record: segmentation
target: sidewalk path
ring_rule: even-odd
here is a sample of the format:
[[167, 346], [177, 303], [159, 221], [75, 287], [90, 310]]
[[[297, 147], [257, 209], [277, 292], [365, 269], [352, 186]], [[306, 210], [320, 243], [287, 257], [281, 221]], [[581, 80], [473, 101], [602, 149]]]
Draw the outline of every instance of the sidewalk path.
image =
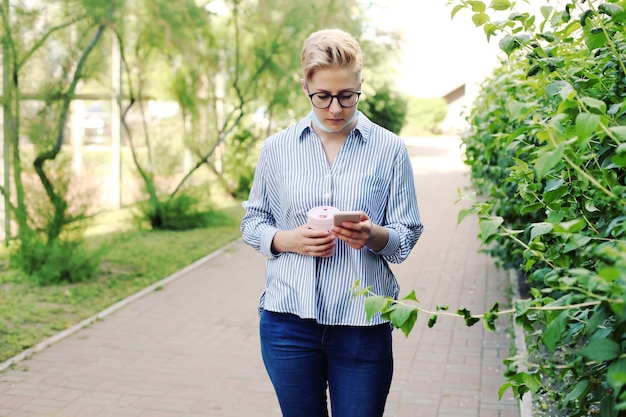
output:
[[[74, 333], [0, 374], [0, 417], [280, 417], [279, 409], [260, 357], [256, 306], [263, 284], [263, 258], [241, 242], [236, 242], [218, 253], [206, 258], [177, 278], [87, 327]], [[457, 189], [468, 186], [467, 170], [460, 161], [457, 139], [438, 139], [407, 140], [414, 162], [420, 208], [426, 230], [408, 260], [392, 267], [400, 280], [403, 296], [414, 289], [424, 308], [433, 309], [437, 305], [449, 305], [451, 312], [463, 306], [476, 313], [485, 312], [496, 302], [507, 305], [509, 282], [505, 272], [496, 270], [488, 256], [479, 253], [478, 230], [475, 219], [468, 219], [457, 227]], [[468, 329], [460, 319], [441, 316], [433, 329], [427, 329], [428, 316], [420, 316], [414, 329], [407, 339], [400, 331], [395, 332], [395, 373], [385, 417], [518, 417], [518, 406], [509, 389], [501, 401], [497, 400], [499, 386], [504, 382], [502, 360], [510, 354], [512, 344], [509, 318], [498, 319], [496, 333], [485, 331], [480, 323]]]

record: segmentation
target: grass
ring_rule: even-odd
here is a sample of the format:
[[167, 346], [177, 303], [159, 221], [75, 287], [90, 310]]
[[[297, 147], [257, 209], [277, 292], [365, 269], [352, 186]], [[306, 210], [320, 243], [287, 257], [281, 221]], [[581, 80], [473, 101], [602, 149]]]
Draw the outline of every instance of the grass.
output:
[[0, 249], [0, 364], [60, 331], [70, 327], [123, 299], [187, 266], [240, 237], [239, 224], [243, 211], [239, 205], [217, 211], [212, 225], [208, 228], [183, 231], [153, 231], [128, 228], [128, 216], [124, 213], [110, 213], [87, 233], [86, 244], [91, 248], [102, 252], [99, 271], [92, 281], [68, 285], [38, 286], [31, 283], [8, 265], [9, 254], [6, 248]]

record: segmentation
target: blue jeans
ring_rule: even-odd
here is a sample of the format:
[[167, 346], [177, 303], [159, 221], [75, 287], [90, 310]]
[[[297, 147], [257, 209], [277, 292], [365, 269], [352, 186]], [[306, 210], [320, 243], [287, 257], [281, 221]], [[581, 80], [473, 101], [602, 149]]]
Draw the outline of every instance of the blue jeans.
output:
[[302, 319], [295, 315], [262, 311], [260, 323], [261, 349], [264, 363], [275, 390], [284, 417], [328, 417], [326, 390], [328, 386], [333, 417], [382, 417], [392, 378], [393, 368], [391, 324], [362, 327], [320, 325], [314, 320]]

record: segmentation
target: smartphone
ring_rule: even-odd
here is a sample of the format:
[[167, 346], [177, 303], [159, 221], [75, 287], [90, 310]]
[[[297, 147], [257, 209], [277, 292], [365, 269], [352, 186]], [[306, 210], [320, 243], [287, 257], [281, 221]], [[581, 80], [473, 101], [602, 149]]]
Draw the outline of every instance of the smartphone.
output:
[[339, 212], [334, 214], [333, 219], [333, 224], [336, 226], [342, 226], [342, 222], [352, 222], [356, 223], [360, 222], [361, 215], [361, 211], [345, 211]]

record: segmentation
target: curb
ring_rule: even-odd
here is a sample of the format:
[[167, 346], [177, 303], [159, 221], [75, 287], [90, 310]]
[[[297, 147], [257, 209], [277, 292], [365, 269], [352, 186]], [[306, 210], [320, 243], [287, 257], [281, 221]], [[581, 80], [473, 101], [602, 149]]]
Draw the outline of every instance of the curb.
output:
[[[525, 335], [523, 329], [519, 326], [516, 325], [514, 320], [512, 320], [512, 324], [514, 332], [514, 341], [517, 354], [528, 356], [528, 351], [525, 342]], [[532, 406], [533, 402], [531, 392], [526, 392], [519, 401], [520, 417], [533, 417], [533, 410]], [[516, 271], [512, 270], [509, 270], [509, 278], [512, 290], [512, 304], [514, 305], [515, 301], [521, 299], [518, 286]], [[526, 371], [526, 369], [522, 369], [522, 371]]]
[[28, 349], [0, 364], [0, 373], [11, 367], [29, 358], [33, 355], [70, 336], [99, 320], [101, 320], [133, 302], [183, 276], [188, 272], [201, 266], [212, 259], [226, 251], [231, 247], [239, 243], [241, 239], [240, 238], [211, 253], [167, 277], [160, 280], [118, 302], [71, 327], [58, 333]]

